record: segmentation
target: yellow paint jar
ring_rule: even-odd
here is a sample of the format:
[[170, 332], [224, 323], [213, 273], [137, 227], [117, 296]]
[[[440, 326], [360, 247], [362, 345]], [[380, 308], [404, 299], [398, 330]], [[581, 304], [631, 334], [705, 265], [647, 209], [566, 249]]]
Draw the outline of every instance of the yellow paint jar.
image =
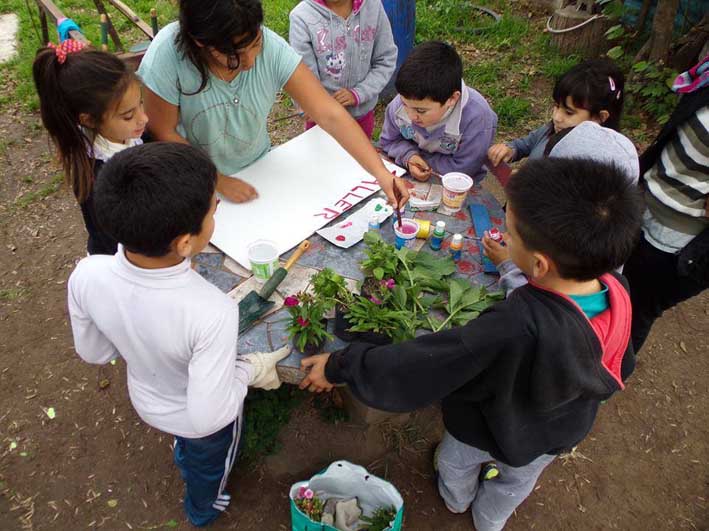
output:
[[420, 219], [416, 219], [416, 224], [417, 222], [419, 228], [416, 235], [416, 238], [425, 239], [429, 237], [431, 230], [431, 222], [427, 220]]

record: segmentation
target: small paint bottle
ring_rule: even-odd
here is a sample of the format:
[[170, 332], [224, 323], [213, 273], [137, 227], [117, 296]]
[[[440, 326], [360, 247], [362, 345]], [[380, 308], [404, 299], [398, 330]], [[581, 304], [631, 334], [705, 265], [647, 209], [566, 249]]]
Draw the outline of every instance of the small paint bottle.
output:
[[368, 224], [368, 230], [371, 231], [378, 231], [380, 228], [379, 216], [375, 213], [374, 212], [369, 219]]
[[436, 251], [441, 249], [442, 242], [445, 236], [445, 221], [437, 221], [434, 229], [432, 237], [430, 241], [430, 245], [431, 249]]
[[461, 257], [463, 244], [463, 236], [457, 232], [453, 237], [450, 246], [450, 252], [452, 257], [454, 261], [458, 261]]

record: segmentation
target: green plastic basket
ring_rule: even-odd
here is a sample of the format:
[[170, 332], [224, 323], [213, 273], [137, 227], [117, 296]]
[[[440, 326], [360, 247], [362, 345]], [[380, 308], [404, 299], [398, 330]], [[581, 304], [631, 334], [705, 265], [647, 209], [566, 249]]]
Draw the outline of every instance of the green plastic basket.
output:
[[395, 531], [401, 531], [404, 513], [403, 499], [395, 487], [390, 483], [376, 476], [372, 475], [363, 467], [344, 461], [336, 461], [307, 481], [301, 481], [292, 485], [289, 492], [292, 528], [293, 531], [337, 531], [336, 528], [319, 522], [315, 522], [302, 513], [295, 503], [294, 499], [301, 487], [311, 488], [321, 498], [338, 497], [347, 498], [356, 496], [364, 514], [368, 516], [376, 509], [383, 506], [394, 506], [397, 510], [396, 515], [388, 530]]

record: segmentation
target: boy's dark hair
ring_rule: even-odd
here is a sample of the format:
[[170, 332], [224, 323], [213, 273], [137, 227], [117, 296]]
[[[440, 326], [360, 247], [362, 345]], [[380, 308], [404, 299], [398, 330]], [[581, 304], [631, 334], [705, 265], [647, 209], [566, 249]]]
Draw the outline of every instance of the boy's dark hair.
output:
[[639, 236], [643, 205], [638, 187], [630, 182], [620, 168], [588, 159], [567, 159], [551, 158], [528, 161], [511, 180], [506, 189], [509, 207], [513, 211], [517, 231], [526, 248], [549, 256], [556, 266], [561, 277], [581, 281], [591, 280], [620, 266], [626, 262]]
[[624, 74], [615, 63], [607, 59], [593, 59], [581, 63], [573, 67], [558, 80], [553, 90], [553, 100], [557, 105], [564, 106], [568, 97], [570, 96], [574, 106], [589, 111], [592, 117], [598, 116], [602, 110], [608, 111], [610, 117], [601, 125], [619, 131], [625, 91], [624, 86]]
[[158, 257], [167, 254], [174, 239], [184, 234], [198, 234], [202, 229], [202, 223], [210, 208], [216, 184], [217, 169], [209, 158], [199, 150], [186, 144], [165, 142], [153, 142], [124, 150], [112, 157], [103, 167], [95, 188], [94, 199], [99, 225], [128, 250], [145, 256]]
[[[67, 184], [71, 187], [79, 203], [84, 203], [90, 193], [93, 180], [93, 167], [89, 152], [104, 116], [112, 107], [118, 106], [130, 83], [138, 79], [124, 62], [113, 54], [101, 51], [87, 50], [68, 54], [64, 62], [60, 63], [53, 48], [46, 47], [39, 49], [33, 63], [33, 78], [39, 98], [41, 119], [60, 155]], [[86, 114], [96, 126], [94, 130], [79, 126], [81, 114]]]
[[[186, 58], [190, 60], [200, 73], [201, 79], [199, 88], [193, 93], [186, 93], [192, 95], [201, 92], [206, 86], [209, 78], [208, 67], [208, 56], [209, 52], [206, 48], [211, 47], [228, 56], [229, 68], [236, 70], [239, 66], [238, 51], [248, 46], [258, 37], [263, 18], [263, 10], [260, 0], [211, 0], [207, 2], [200, 0], [180, 0], [179, 9], [179, 32], [175, 41], [178, 49]], [[197, 41], [205, 47], [198, 46]]]
[[440, 41], [429, 41], [416, 46], [410, 53], [400, 68], [395, 81], [395, 88], [400, 95], [409, 99], [421, 100], [428, 98], [443, 105], [452, 96], [455, 91], [460, 91], [463, 72], [463, 67], [461, 59], [453, 46]]

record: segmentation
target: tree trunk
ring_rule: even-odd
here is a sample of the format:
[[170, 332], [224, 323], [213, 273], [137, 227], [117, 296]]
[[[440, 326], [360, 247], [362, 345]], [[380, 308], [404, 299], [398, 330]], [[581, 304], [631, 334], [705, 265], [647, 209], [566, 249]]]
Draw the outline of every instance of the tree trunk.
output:
[[709, 40], [709, 14], [705, 14], [701, 21], [696, 25], [684, 36], [673, 47], [671, 55], [670, 64], [673, 68], [679, 71], [683, 71], [688, 69], [704, 57], [701, 53], [703, 48]]
[[653, 0], [644, 0], [639, 14], [636, 23], [635, 29], [638, 33], [642, 33], [645, 26], [647, 17]]
[[658, 0], [658, 3], [653, 20], [652, 31], [652, 40], [649, 55], [650, 61], [661, 61], [666, 64], [669, 54], [673, 31], [674, 21], [679, 5], [679, 0]]

